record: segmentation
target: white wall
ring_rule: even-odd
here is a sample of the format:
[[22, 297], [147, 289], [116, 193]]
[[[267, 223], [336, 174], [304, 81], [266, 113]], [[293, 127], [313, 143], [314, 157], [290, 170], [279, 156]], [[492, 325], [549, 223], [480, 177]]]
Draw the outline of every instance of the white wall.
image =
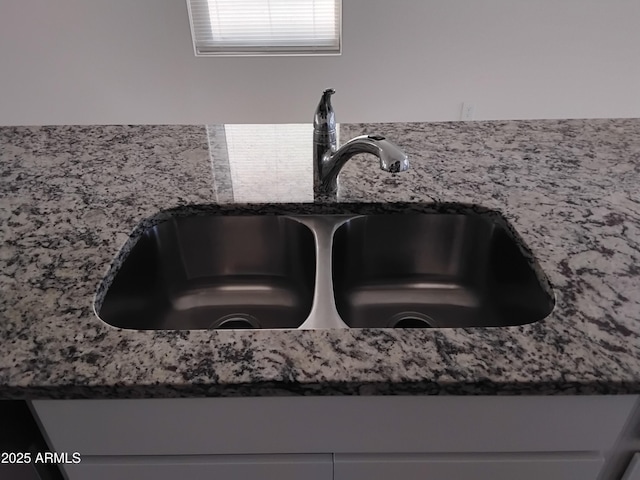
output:
[[476, 119], [640, 117], [640, 0], [344, 0], [344, 49], [341, 57], [297, 58], [197, 58], [193, 56], [185, 0], [0, 0], [0, 125], [38, 124], [239, 123], [309, 122], [322, 89], [330, 86], [338, 89], [334, 100], [339, 122], [458, 120], [462, 101], [472, 101], [476, 107]]

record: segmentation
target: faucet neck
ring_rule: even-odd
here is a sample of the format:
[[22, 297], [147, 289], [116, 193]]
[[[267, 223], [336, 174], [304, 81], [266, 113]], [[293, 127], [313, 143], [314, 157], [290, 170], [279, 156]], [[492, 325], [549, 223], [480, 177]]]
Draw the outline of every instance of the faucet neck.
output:
[[323, 174], [325, 170], [325, 164], [331, 156], [337, 149], [337, 138], [335, 113], [331, 104], [331, 96], [335, 93], [335, 89], [327, 89], [323, 93], [315, 112], [314, 118], [313, 143], [314, 184], [316, 192], [320, 188], [323, 182]]

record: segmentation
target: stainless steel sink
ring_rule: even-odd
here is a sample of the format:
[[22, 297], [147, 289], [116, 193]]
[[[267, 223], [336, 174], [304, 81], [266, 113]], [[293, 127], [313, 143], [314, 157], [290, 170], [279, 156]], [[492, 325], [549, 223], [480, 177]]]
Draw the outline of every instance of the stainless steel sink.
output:
[[263, 328], [270, 329], [499, 327], [540, 321], [551, 313], [555, 303], [549, 283], [523, 242], [497, 211], [458, 213], [436, 211], [427, 213], [339, 214], [263, 216], [259, 215], [202, 215], [172, 218], [145, 230], [130, 252], [122, 260], [120, 268], [114, 267], [113, 282], [105, 281], [106, 294], [95, 302], [100, 319], [116, 327], [138, 329], [224, 329]]
[[304, 225], [286, 217], [268, 216], [201, 216], [172, 219], [147, 230], [127, 257], [106, 294], [98, 313], [102, 320], [116, 327], [140, 329], [277, 328], [298, 328], [309, 314], [312, 305], [316, 259], [313, 233]]
[[532, 261], [525, 256], [512, 236], [504, 226], [480, 215], [450, 214], [427, 214], [423, 215], [378, 215], [355, 218], [347, 221], [336, 231], [333, 248], [333, 282], [337, 310], [344, 321], [351, 327], [359, 328], [368, 327], [384, 328], [395, 327], [481, 327], [519, 325], [541, 320], [551, 313], [555, 301], [537, 276]]

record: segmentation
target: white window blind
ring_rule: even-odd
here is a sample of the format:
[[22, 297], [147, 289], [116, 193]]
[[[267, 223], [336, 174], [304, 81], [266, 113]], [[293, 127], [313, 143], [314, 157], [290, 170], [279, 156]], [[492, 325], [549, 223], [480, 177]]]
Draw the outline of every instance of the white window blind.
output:
[[341, 0], [187, 0], [196, 55], [282, 55], [339, 54], [341, 50]]

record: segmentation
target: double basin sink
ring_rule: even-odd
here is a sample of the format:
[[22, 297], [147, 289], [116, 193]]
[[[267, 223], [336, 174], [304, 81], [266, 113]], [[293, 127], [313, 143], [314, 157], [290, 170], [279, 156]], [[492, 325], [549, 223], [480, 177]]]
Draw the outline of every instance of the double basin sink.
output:
[[194, 215], [170, 218], [144, 230], [131, 250], [125, 255], [96, 311], [102, 320], [116, 327], [132, 329], [284, 329], [311, 328], [418, 328], [495, 327], [519, 325], [543, 320], [554, 308], [554, 299], [548, 280], [517, 234], [499, 212], [467, 213], [403, 213], [360, 215]]

